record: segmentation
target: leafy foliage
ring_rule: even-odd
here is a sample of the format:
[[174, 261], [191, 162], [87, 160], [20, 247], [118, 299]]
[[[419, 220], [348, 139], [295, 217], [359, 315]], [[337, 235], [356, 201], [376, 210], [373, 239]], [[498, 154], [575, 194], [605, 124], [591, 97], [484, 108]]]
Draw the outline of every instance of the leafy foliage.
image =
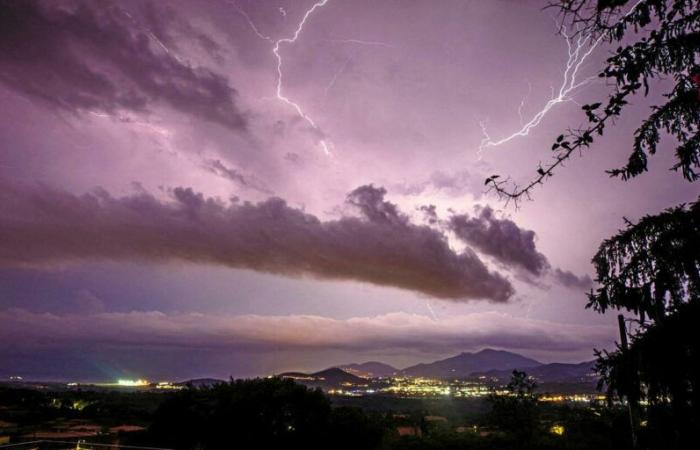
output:
[[637, 224], [628, 223], [628, 228], [617, 235], [603, 242], [593, 260], [597, 273], [597, 280], [600, 285], [596, 292], [589, 294], [589, 306], [602, 313], [610, 308], [627, 310], [639, 316], [658, 320], [685, 302], [700, 300], [700, 201], [687, 206], [683, 205], [670, 209], [658, 215], [644, 217]]
[[489, 396], [488, 400], [492, 407], [492, 422], [498, 427], [512, 434], [519, 440], [530, 441], [539, 429], [539, 413], [537, 396], [534, 392], [536, 387], [535, 381], [527, 376], [525, 372], [514, 370], [507, 389], [512, 395], [501, 395], [493, 394]]

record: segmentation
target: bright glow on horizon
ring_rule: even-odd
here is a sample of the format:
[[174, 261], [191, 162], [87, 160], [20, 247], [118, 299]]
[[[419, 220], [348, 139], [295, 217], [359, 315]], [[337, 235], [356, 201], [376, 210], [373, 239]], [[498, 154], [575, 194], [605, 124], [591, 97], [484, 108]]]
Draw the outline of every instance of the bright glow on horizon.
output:
[[119, 379], [117, 380], [117, 384], [118, 386], [129, 387], [135, 387], [148, 386], [149, 384], [148, 380], [142, 379], [138, 379], [134, 380], [130, 379]]

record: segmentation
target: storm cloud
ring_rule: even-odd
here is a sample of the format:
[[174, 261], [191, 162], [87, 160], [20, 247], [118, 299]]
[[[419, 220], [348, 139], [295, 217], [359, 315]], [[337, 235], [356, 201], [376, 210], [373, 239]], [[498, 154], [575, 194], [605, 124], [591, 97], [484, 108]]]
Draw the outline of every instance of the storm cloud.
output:
[[[168, 14], [146, 14], [144, 21], [112, 3], [16, 1], [1, 0], [0, 5], [0, 82], [28, 98], [40, 101], [55, 109], [72, 113], [93, 112], [97, 113], [148, 112], [155, 103], [163, 103], [185, 114], [213, 122], [235, 130], [244, 130], [247, 119], [236, 103], [236, 90], [229, 85], [227, 79], [207, 68], [194, 66], [173, 54], [163, 41], [168, 41], [162, 30], [167, 27]], [[152, 29], [162, 35], [161, 40]]]
[[290, 206], [281, 198], [272, 198], [259, 203], [226, 202], [183, 188], [172, 189], [169, 200], [160, 200], [145, 192], [117, 199], [102, 189], [82, 196], [46, 187], [28, 189], [4, 185], [0, 195], [0, 210], [7, 212], [0, 217], [0, 264], [8, 267], [35, 266], [82, 260], [168, 261], [175, 260], [224, 266], [295, 277], [308, 276], [321, 279], [350, 280], [403, 289], [437, 298], [461, 301], [484, 299], [496, 302], [507, 302], [514, 292], [511, 282], [496, 272], [491, 272], [472, 250], [456, 253], [439, 230], [410, 223], [394, 205], [384, 200], [384, 189], [364, 185], [348, 195], [348, 202], [360, 209], [361, 217], [345, 216], [336, 220], [325, 221]]
[[563, 270], [557, 267], [553, 272], [554, 279], [562, 285], [566, 287], [574, 289], [587, 290], [591, 289], [593, 286], [593, 281], [589, 275], [578, 276], [570, 271]]
[[522, 269], [537, 277], [543, 275], [550, 267], [546, 257], [537, 250], [535, 241], [536, 235], [534, 231], [520, 228], [516, 223], [508, 219], [498, 219], [491, 207], [487, 206], [479, 209], [477, 216], [471, 217], [466, 214], [452, 216], [449, 221], [449, 227], [459, 239], [492, 257], [502, 264], [506, 266]]

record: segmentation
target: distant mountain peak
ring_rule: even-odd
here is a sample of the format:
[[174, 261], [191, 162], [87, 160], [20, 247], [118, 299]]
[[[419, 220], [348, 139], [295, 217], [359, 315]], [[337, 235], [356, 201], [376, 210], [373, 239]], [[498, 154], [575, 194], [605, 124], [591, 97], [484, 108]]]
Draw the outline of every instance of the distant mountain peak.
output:
[[503, 370], [524, 369], [541, 365], [539, 361], [511, 352], [486, 348], [475, 353], [463, 352], [458, 355], [441, 360], [426, 364], [419, 364], [406, 368], [401, 372], [406, 375], [444, 378], [467, 377], [476, 372], [486, 372], [494, 370]]

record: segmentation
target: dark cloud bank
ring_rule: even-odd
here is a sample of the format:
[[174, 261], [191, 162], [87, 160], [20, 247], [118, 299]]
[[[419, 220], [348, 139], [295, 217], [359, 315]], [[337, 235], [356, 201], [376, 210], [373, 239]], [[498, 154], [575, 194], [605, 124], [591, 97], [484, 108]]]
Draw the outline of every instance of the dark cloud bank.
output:
[[507, 219], [498, 219], [491, 208], [487, 206], [480, 209], [478, 216], [472, 217], [465, 215], [455, 215], [450, 218], [450, 228], [460, 239], [476, 248], [482, 252], [493, 257], [506, 265], [517, 267], [537, 276], [542, 275], [549, 267], [546, 256], [536, 250], [535, 231], [522, 229], [512, 221]]
[[521, 228], [514, 222], [508, 219], [496, 217], [492, 208], [486, 206], [478, 209], [476, 217], [463, 214], [454, 215], [449, 219], [448, 226], [460, 240], [472, 246], [484, 254], [491, 256], [499, 263], [507, 267], [522, 271], [536, 277], [541, 277], [549, 273], [556, 282], [568, 288], [577, 289], [590, 289], [594, 283], [588, 275], [578, 276], [571, 272], [557, 268], [551, 271], [551, 266], [546, 256], [537, 250], [536, 241], [536, 235], [534, 231]]
[[76, 113], [90, 111], [112, 113], [122, 110], [145, 112], [156, 102], [164, 103], [183, 113], [217, 123], [232, 129], [245, 129], [246, 119], [236, 103], [236, 92], [224, 77], [206, 68], [193, 66], [173, 55], [164, 42], [171, 44], [164, 31], [172, 17], [165, 15], [145, 14], [143, 19], [122, 9], [120, 5], [107, 2], [53, 2], [0, 0], [0, 82], [25, 96], [45, 103], [58, 110]]
[[443, 233], [431, 227], [414, 225], [391, 203], [384, 200], [385, 190], [369, 186], [360, 187], [348, 195], [348, 202], [359, 210], [361, 216], [325, 221], [287, 205], [282, 199], [274, 198], [258, 203], [226, 203], [183, 188], [174, 188], [169, 201], [162, 201], [146, 193], [116, 198], [103, 191], [77, 195], [47, 187], [27, 189], [3, 185], [0, 197], [0, 266], [35, 266], [90, 259], [161, 261], [176, 260], [213, 264], [289, 276], [309, 276], [322, 279], [353, 280], [414, 291], [436, 298], [459, 300], [486, 299], [496, 302], [506, 302], [515, 291], [507, 279], [489, 269], [471, 249], [458, 253], [450, 248]]

